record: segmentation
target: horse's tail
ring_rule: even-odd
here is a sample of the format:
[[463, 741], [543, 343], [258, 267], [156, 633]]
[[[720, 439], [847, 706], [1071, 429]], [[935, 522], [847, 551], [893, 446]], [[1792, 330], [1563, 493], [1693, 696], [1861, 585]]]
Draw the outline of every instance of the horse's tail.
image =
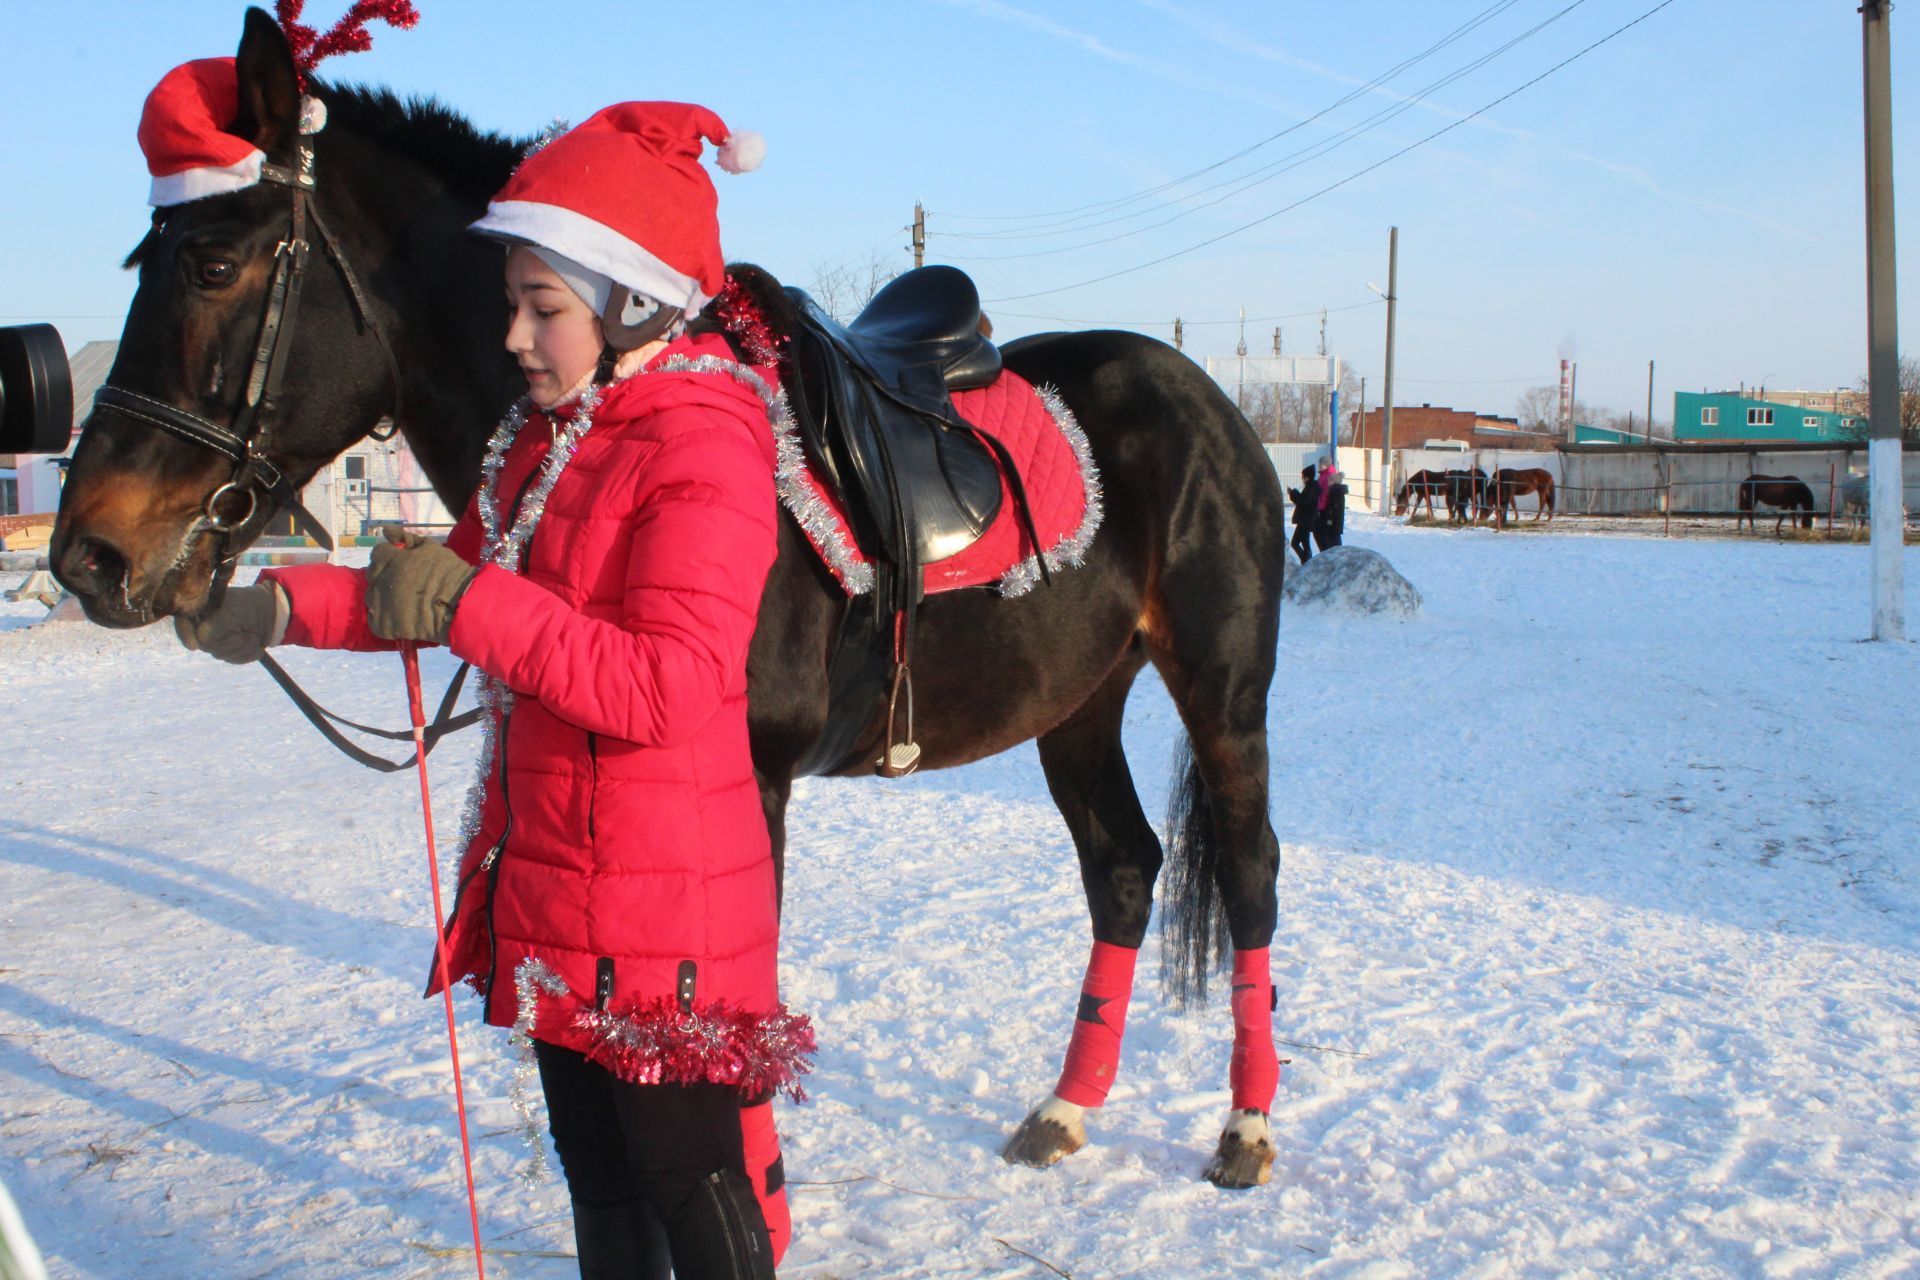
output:
[[1227, 923], [1218, 888], [1218, 872], [1223, 850], [1214, 830], [1207, 790], [1188, 738], [1183, 734], [1172, 763], [1173, 779], [1169, 794], [1167, 824], [1167, 872], [1161, 906], [1163, 986], [1183, 1008], [1206, 1000], [1208, 973], [1222, 965], [1230, 950]]

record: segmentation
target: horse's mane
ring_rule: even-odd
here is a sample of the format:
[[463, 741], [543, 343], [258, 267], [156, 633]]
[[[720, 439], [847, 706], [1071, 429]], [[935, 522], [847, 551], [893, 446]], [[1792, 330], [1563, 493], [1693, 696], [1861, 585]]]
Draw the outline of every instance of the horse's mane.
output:
[[331, 121], [412, 160], [446, 180], [460, 194], [482, 203], [495, 193], [530, 144], [531, 139], [516, 139], [478, 129], [463, 115], [434, 98], [414, 96], [403, 100], [387, 88], [356, 85], [335, 85], [315, 81], [311, 88], [325, 101]]

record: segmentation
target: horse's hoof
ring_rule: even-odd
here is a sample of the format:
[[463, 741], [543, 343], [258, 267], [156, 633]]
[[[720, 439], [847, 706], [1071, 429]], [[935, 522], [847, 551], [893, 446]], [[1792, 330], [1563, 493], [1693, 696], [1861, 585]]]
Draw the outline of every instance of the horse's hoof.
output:
[[1004, 1146], [1001, 1153], [1005, 1162], [1037, 1168], [1048, 1167], [1085, 1146], [1087, 1141], [1081, 1107], [1055, 1098], [1050, 1099], [1029, 1113]]
[[1216, 1153], [1203, 1174], [1208, 1181], [1223, 1189], [1244, 1190], [1270, 1182], [1275, 1155], [1265, 1113], [1254, 1109], [1238, 1112], [1221, 1136]]

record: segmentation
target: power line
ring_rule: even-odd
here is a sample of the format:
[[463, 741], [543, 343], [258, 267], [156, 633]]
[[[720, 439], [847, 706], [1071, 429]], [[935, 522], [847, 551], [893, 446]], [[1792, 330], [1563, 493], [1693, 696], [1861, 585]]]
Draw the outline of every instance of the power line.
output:
[[1120, 277], [1172, 260], [1236, 235], [1300, 207], [1381, 167], [1458, 128], [1552, 75], [1672, 4], [1676, 0], [1661, 0], [1652, 8], [1538, 75], [1454, 122], [1331, 184], [1261, 217], [1190, 246], [1130, 267], [1054, 288], [986, 300], [990, 302], [1012, 301], [1055, 294]]
[[1381, 87], [1401, 72], [1423, 60], [1513, 6], [1519, 0], [1502, 0], [1483, 11], [1420, 53], [1398, 64], [1310, 116], [1207, 166], [1129, 196], [1094, 202], [1071, 209], [1023, 215], [976, 215], [947, 213], [940, 216], [973, 221], [1030, 221], [1052, 217], [1068, 218], [1087, 211], [1102, 211], [1127, 205], [1182, 184], [1243, 157], [1313, 122], [1360, 96]]
[[[1214, 320], [1190, 320], [1183, 317], [1165, 317], [1142, 320], [1096, 319], [1050, 314], [1010, 311], [997, 309], [991, 315], [1046, 320], [1092, 326], [1147, 327], [1172, 324], [1174, 318], [1178, 318], [1187, 327], [1236, 325], [1243, 322], [1239, 317]], [[1317, 307], [1290, 313], [1245, 317], [1245, 323], [1265, 323], [1355, 310], [1383, 305], [1378, 299], [1370, 299], [1363, 302], [1328, 308]]]
[[1427, 378], [1402, 378], [1398, 381], [1423, 385], [1496, 385], [1526, 383], [1535, 383], [1551, 386], [1555, 380], [1552, 376], [1531, 375], [1526, 377], [1514, 378], [1435, 379]]
[[[1223, 202], [1319, 158], [1376, 129], [1426, 101], [1428, 96], [1479, 70], [1580, 7], [1587, 0], [1575, 0], [1531, 28], [1386, 107], [1327, 138], [1323, 138], [1247, 172], [1176, 198], [1184, 207], [1161, 221], [1079, 244], [993, 256], [994, 261], [1053, 255], [1105, 244], [1162, 227]], [[1053, 224], [1061, 230], [976, 233], [938, 232], [942, 236], [976, 239], [1020, 239], [1043, 238], [1111, 225], [1146, 216], [1173, 206], [1163, 203], [1155, 207], [1077, 225]], [[1233, 188], [1217, 198], [1196, 204], [1188, 202], [1224, 187]], [[985, 254], [968, 260], [989, 260]]]

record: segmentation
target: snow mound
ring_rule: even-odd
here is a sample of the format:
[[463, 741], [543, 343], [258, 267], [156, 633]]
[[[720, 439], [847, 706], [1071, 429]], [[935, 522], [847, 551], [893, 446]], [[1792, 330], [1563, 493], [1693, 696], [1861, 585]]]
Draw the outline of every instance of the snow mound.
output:
[[1284, 599], [1294, 604], [1356, 614], [1411, 618], [1419, 612], [1423, 602], [1419, 591], [1393, 568], [1384, 556], [1364, 548], [1342, 545], [1313, 556], [1307, 564], [1288, 573], [1284, 588]]

